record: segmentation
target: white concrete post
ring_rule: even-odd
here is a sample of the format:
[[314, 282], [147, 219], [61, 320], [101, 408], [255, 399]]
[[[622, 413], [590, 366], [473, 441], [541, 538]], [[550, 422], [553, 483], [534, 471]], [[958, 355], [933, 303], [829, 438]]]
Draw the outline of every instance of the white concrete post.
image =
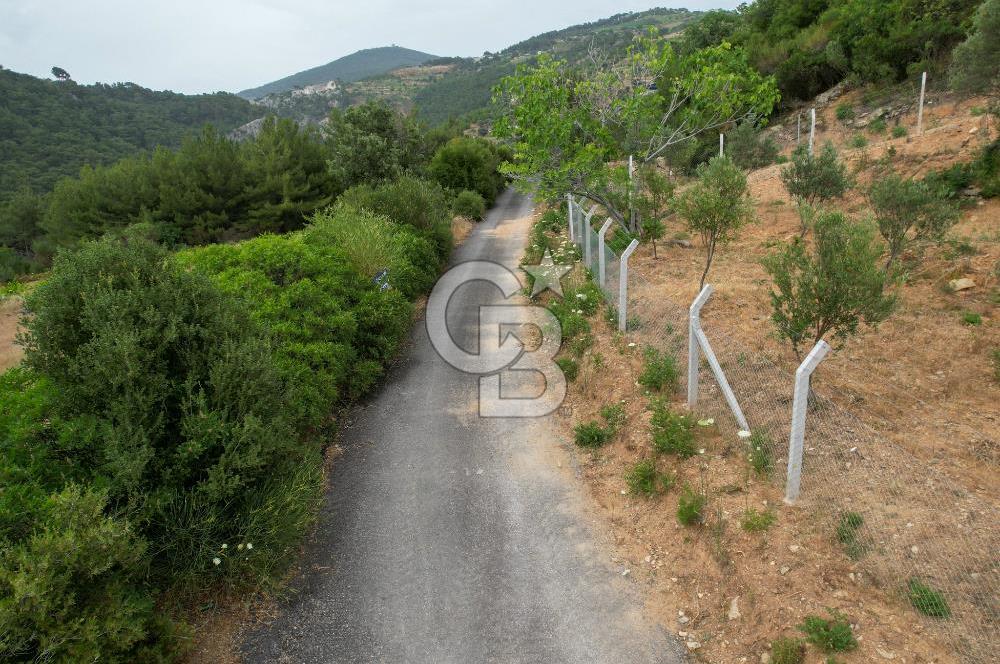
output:
[[707, 338], [701, 327], [700, 320], [700, 311], [712, 292], [711, 286], [707, 283], [691, 306], [689, 320], [689, 369], [688, 400], [689, 410], [697, 404], [699, 345], [707, 360], [726, 401], [738, 424], [743, 430], [749, 430], [749, 425]]
[[613, 224], [612, 218], [608, 218], [598, 232], [598, 248], [599, 278], [599, 285], [603, 290], [606, 280], [605, 236], [607, 232]]
[[808, 149], [811, 156], [814, 151], [814, 141], [816, 122], [816, 109], [812, 108], [810, 112], [811, 120]]
[[720, 133], [719, 138], [719, 156], [722, 157], [724, 156], [724, 134]]
[[590, 221], [599, 206], [595, 205], [585, 214], [581, 230], [581, 237], [584, 247], [584, 258], [586, 267], [590, 268], [592, 261], [592, 244], [590, 240]]
[[810, 381], [810, 377], [815, 369], [830, 351], [830, 346], [821, 339], [814, 347], [796, 371], [792, 412], [792, 418], [786, 481], [785, 502], [792, 505], [799, 495], [805, 429]]
[[620, 260], [619, 287], [619, 330], [623, 332], [626, 331], [627, 323], [627, 295], [628, 273], [628, 259], [640, 243], [634, 238], [621, 255]]
[[572, 193], [567, 193], [568, 215], [569, 236], [570, 242], [575, 242], [574, 223], [573, 211], [574, 203], [574, 199]]
[[927, 76], [927, 72], [923, 71], [921, 79], [921, 85], [918, 108], [917, 131], [918, 136], [922, 134], [922, 120]]

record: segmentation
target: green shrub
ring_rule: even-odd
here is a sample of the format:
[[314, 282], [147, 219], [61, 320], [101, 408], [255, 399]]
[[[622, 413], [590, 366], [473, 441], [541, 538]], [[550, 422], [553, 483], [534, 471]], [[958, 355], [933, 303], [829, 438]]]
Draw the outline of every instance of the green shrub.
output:
[[663, 453], [677, 454], [683, 458], [687, 458], [696, 454], [694, 435], [694, 422], [688, 416], [672, 413], [661, 401], [653, 404], [653, 415], [651, 419], [651, 427], [653, 435], [653, 446], [656, 451]]
[[869, 131], [875, 134], [881, 134], [885, 132], [887, 128], [887, 124], [885, 120], [880, 117], [872, 121], [868, 126]]
[[951, 227], [958, 221], [959, 215], [956, 206], [928, 183], [900, 177], [893, 172], [874, 180], [868, 192], [868, 199], [873, 209], [880, 233], [888, 245], [888, 256], [885, 271], [890, 274], [893, 263], [907, 247], [916, 242], [940, 242]]
[[679, 375], [676, 359], [672, 354], [661, 352], [652, 347], [646, 347], [643, 354], [644, 358], [644, 368], [638, 379], [639, 384], [650, 390], [660, 392], [665, 389], [671, 391], [676, 388]]
[[408, 176], [376, 185], [358, 185], [346, 191], [338, 200], [341, 205], [369, 211], [377, 215], [384, 216], [397, 223], [413, 227], [424, 237], [432, 241], [441, 260], [445, 259], [452, 248], [451, 221], [446, 193], [437, 183]]
[[842, 122], [852, 120], [855, 116], [853, 106], [847, 103], [841, 103], [836, 108], [836, 119]]
[[589, 323], [583, 314], [578, 313], [574, 303], [570, 303], [565, 300], [554, 300], [549, 303], [548, 308], [558, 320], [560, 325], [562, 340], [566, 342], [590, 333], [591, 328]]
[[892, 134], [892, 138], [900, 138], [904, 137], [908, 135], [908, 131], [906, 127], [898, 124], [893, 127]]
[[857, 647], [858, 643], [852, 632], [850, 624], [844, 616], [835, 611], [827, 609], [831, 617], [827, 619], [813, 615], [807, 616], [798, 628], [806, 634], [806, 640], [826, 652], [837, 652], [853, 650]]
[[773, 164], [777, 158], [779, 151], [779, 147], [773, 138], [763, 136], [759, 128], [752, 122], [743, 122], [725, 135], [725, 154], [740, 168], [746, 170], [754, 170]]
[[6, 661], [47, 661], [70, 662], [95, 661], [160, 661], [172, 655], [167, 644], [156, 639], [166, 634], [170, 624], [154, 616], [153, 600], [141, 583], [145, 574], [146, 544], [128, 523], [105, 515], [107, 500], [103, 493], [70, 485], [41, 504], [32, 533], [18, 543], [0, 548], [0, 657]]
[[701, 525], [704, 521], [704, 512], [707, 501], [707, 496], [702, 492], [697, 491], [686, 485], [683, 489], [679, 498], [677, 513], [678, 521], [683, 525], [689, 526], [694, 525]]
[[866, 147], [868, 144], [868, 140], [863, 134], [857, 133], [850, 139], [849, 144], [850, 148], [859, 149]]
[[742, 528], [748, 532], [760, 532], [765, 531], [776, 521], [776, 516], [772, 510], [766, 510], [762, 512], [752, 508], [748, 508], [744, 513], [741, 522]]
[[609, 404], [601, 408], [600, 413], [602, 417], [606, 422], [608, 427], [613, 433], [617, 433], [624, 424], [626, 420], [626, 416], [624, 404], [620, 403]]
[[610, 440], [612, 435], [608, 429], [603, 427], [595, 421], [585, 423], [581, 423], [574, 428], [574, 439], [577, 446], [593, 448], [602, 446]]
[[805, 646], [800, 639], [781, 638], [771, 642], [771, 664], [803, 664], [805, 661]]
[[769, 477], [774, 468], [773, 444], [767, 432], [759, 429], [752, 431], [751, 436], [747, 439], [748, 453], [748, 458], [751, 466], [757, 475], [761, 477]]
[[454, 214], [478, 221], [482, 220], [486, 213], [486, 204], [484, 199], [479, 193], [468, 190], [463, 190], [456, 195], [452, 209]]
[[638, 461], [627, 473], [625, 478], [630, 490], [634, 494], [649, 496], [659, 492], [669, 490], [675, 481], [675, 477], [657, 471], [655, 461], [651, 459]]
[[596, 313], [602, 301], [603, 297], [600, 289], [593, 280], [588, 278], [584, 283], [577, 287], [565, 291], [564, 299], [570, 305], [583, 312], [582, 315], [591, 316]]
[[471, 190], [480, 194], [488, 205], [491, 205], [504, 185], [504, 177], [497, 171], [502, 158], [495, 145], [486, 139], [463, 137], [458, 137], [451, 140], [439, 149], [433, 157], [428, 168], [431, 177], [444, 187], [454, 191]]
[[566, 357], [556, 359], [557, 365], [563, 373], [567, 381], [574, 382], [578, 376], [579, 370], [579, 366], [576, 360]]
[[962, 316], [963, 323], [967, 325], [974, 326], [979, 326], [982, 322], [982, 318], [980, 314], [975, 312], [964, 312]]
[[851, 559], [857, 559], [863, 556], [867, 552], [868, 548], [866, 543], [859, 534], [864, 522], [863, 516], [856, 512], [849, 511], [841, 514], [836, 530], [836, 535], [839, 542], [844, 545], [845, 550]]
[[909, 580], [908, 587], [908, 593], [911, 604], [920, 612], [928, 616], [938, 618], [947, 618], [951, 616], [951, 610], [943, 594], [935, 590], [918, 579], [914, 578]]

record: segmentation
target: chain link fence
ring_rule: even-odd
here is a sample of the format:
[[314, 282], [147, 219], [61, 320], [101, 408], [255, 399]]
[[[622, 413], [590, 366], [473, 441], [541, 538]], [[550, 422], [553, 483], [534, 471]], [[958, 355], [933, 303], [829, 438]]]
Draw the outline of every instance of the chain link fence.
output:
[[[908, 613], [965, 662], [995, 662], [1000, 650], [1000, 510], [993, 499], [959, 485], [878, 432], [878, 423], [864, 413], [845, 408], [846, 396], [825, 389], [821, 385], [809, 393], [800, 493], [795, 509], [807, 510], [816, 522], [839, 536], [846, 552], [880, 590], [913, 610]], [[758, 348], [752, 348], [729, 332], [724, 321], [712, 317], [711, 299], [701, 313], [701, 325], [753, 433], [761, 460], [772, 468], [771, 479], [784, 487], [789, 442], [794, 374]], [[626, 309], [629, 339], [673, 354], [687, 381], [688, 302], [679, 301], [661, 287], [655, 287], [633, 266], [627, 273]], [[715, 417], [722, 433], [740, 428], [703, 358], [700, 363], [697, 413]], [[620, 256], [605, 246], [606, 277], [601, 287], [611, 305], [619, 308], [618, 276]], [[576, 242], [596, 241], [596, 233], [578, 203], [572, 202]], [[595, 258], [589, 266], [598, 281]]]

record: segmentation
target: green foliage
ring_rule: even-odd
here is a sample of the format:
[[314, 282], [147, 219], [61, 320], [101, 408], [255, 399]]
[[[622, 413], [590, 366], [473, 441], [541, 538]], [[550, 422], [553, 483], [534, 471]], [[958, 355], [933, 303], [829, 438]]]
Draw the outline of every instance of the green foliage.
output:
[[609, 430], [613, 433], [617, 433], [625, 423], [627, 418], [624, 403], [615, 403], [603, 406], [600, 411], [600, 415], [605, 421]]
[[154, 617], [153, 602], [142, 585], [146, 545], [127, 522], [104, 515], [107, 499], [103, 493], [70, 484], [38, 506], [31, 534], [15, 545], [0, 547], [0, 655], [7, 661], [154, 661], [169, 654], [164, 645], [151, 642], [169, 627]]
[[840, 103], [836, 108], [836, 119], [842, 122], [848, 121], [854, 119], [855, 115], [854, 109], [852, 105], [847, 103]]
[[973, 29], [967, 39], [956, 47], [953, 53], [950, 74], [950, 82], [953, 87], [965, 91], [989, 91], [1000, 86], [1000, 0], [986, 0], [979, 5], [973, 20]]
[[962, 315], [962, 320], [964, 324], [971, 326], [979, 326], [982, 322], [982, 318], [980, 314], [975, 312], [964, 312]]
[[362, 183], [377, 183], [394, 179], [425, 164], [428, 158], [427, 147], [422, 139], [419, 127], [413, 119], [402, 115], [384, 103], [369, 102], [341, 110], [336, 108], [330, 111], [324, 131], [329, 171], [334, 181], [343, 189]]
[[805, 661], [805, 646], [801, 640], [789, 638], [780, 638], [771, 642], [771, 664], [803, 664]]
[[807, 616], [798, 628], [806, 634], [806, 640], [826, 652], [839, 652], [853, 650], [857, 647], [858, 643], [854, 636], [849, 622], [841, 613], [827, 609], [831, 617], [827, 619], [813, 615]]
[[33, 245], [41, 233], [41, 223], [45, 210], [45, 200], [26, 187], [25, 187], [14, 192], [6, 203], [0, 203], [0, 281], [6, 281], [31, 270], [34, 253]]
[[736, 238], [741, 228], [755, 219], [753, 202], [747, 182], [746, 174], [738, 168], [727, 157], [717, 157], [698, 167], [698, 181], [674, 199], [674, 209], [685, 220], [690, 231], [700, 234], [706, 251], [706, 265], [701, 277], [700, 288], [703, 287], [717, 247]]
[[747, 121], [740, 124], [725, 135], [725, 155], [730, 158], [737, 167], [744, 170], [755, 170], [775, 163], [779, 153], [779, 147], [773, 138], [763, 136], [754, 122]]
[[610, 430], [601, 426], [596, 420], [579, 424], [574, 428], [574, 440], [577, 445], [583, 447], [594, 448], [602, 446], [608, 442], [611, 438], [612, 434]]
[[884, 270], [890, 275], [894, 261], [914, 242], [941, 241], [949, 229], [959, 220], [957, 207], [925, 182], [900, 178], [894, 172], [875, 179], [868, 192], [868, 200], [874, 211], [879, 230], [888, 247], [888, 258]]
[[486, 213], [486, 204], [482, 196], [477, 192], [468, 190], [464, 190], [459, 192], [455, 198], [453, 205], [453, 211], [456, 215], [461, 216], [477, 221], [481, 221], [484, 217]]
[[567, 381], [571, 382], [575, 381], [579, 373], [579, 365], [577, 361], [572, 358], [566, 357], [556, 358], [556, 363], [564, 375]]
[[744, 513], [741, 522], [742, 528], [748, 532], [762, 532], [767, 530], [776, 520], [776, 516], [772, 510], [766, 510], [762, 512], [752, 508], [748, 508]]
[[672, 354], [660, 351], [648, 345], [643, 351], [644, 363], [644, 368], [638, 379], [639, 384], [646, 388], [657, 392], [670, 391], [676, 388], [679, 375], [676, 358]]
[[857, 149], [865, 148], [868, 144], [868, 140], [863, 134], [857, 133], [850, 139], [849, 144], [851, 148]]
[[430, 162], [428, 169], [430, 176], [445, 188], [457, 192], [468, 190], [476, 192], [483, 198], [487, 205], [492, 205], [497, 195], [505, 184], [504, 179], [497, 170], [502, 158], [500, 152], [493, 143], [484, 139], [464, 137], [459, 137], [451, 140], [437, 150]]
[[[870, 122], [867, 127], [869, 131], [875, 134], [883, 134], [887, 128], [887, 124], [884, 118], [880, 117]], [[864, 147], [862, 145], [855, 147]]]
[[751, 467], [759, 477], [769, 477], [774, 468], [773, 447], [773, 443], [766, 431], [758, 429], [752, 431], [751, 436], [747, 439], [748, 457]]
[[348, 190], [338, 199], [338, 203], [350, 207], [368, 210], [378, 215], [384, 216], [397, 223], [407, 225], [417, 230], [420, 234], [433, 242], [442, 259], [446, 258], [452, 247], [451, 220], [446, 193], [436, 183], [411, 176], [404, 176], [395, 180], [376, 184], [365, 184], [357, 185]]
[[657, 218], [647, 218], [642, 221], [642, 233], [643, 239], [651, 242], [653, 249], [654, 258], [657, 257], [656, 241], [662, 238], [665, 232], [665, 227], [662, 221]]
[[694, 421], [686, 415], [672, 413], [662, 401], [655, 401], [652, 405], [653, 414], [650, 423], [653, 436], [653, 447], [657, 452], [675, 454], [684, 458], [692, 456], [697, 453], [694, 437]]
[[908, 132], [907, 128], [903, 125], [896, 124], [893, 128], [891, 133], [893, 138], [901, 138], [907, 136]]
[[841, 514], [836, 530], [836, 536], [839, 542], [843, 545], [848, 556], [855, 560], [860, 558], [868, 551], [869, 547], [867, 543], [860, 533], [864, 523], [863, 515], [849, 511]]
[[947, 618], [951, 616], [951, 610], [945, 597], [940, 593], [916, 578], [908, 581], [908, 594], [911, 604], [920, 612], [928, 616], [938, 618]]
[[814, 343], [828, 336], [841, 342], [856, 333], [861, 323], [874, 326], [889, 316], [896, 300], [884, 292], [886, 276], [878, 266], [881, 250], [870, 224], [852, 222], [839, 213], [822, 213], [815, 221], [815, 244], [810, 250], [800, 238], [763, 260], [764, 267], [773, 280], [773, 289], [771, 293], [772, 319], [780, 336], [791, 344], [793, 351], [798, 354], [803, 345]]
[[0, 68], [0, 99], [5, 100], [0, 119], [0, 203], [27, 184], [36, 192], [49, 191], [59, 178], [76, 175], [84, 165], [107, 165], [125, 157], [161, 146], [178, 147], [186, 136], [209, 123], [225, 133], [259, 116], [259, 111], [246, 101], [227, 93], [192, 95], [153, 91], [131, 83], [80, 85], [71, 81], [50, 81]]
[[826, 143], [818, 153], [810, 154], [806, 146], [800, 146], [794, 151], [790, 165], [781, 171], [781, 178], [790, 194], [801, 204], [803, 202], [811, 206], [843, 196], [850, 184], [845, 165], [839, 161], [836, 150], [831, 143]]
[[682, 490], [678, 501], [677, 518], [680, 523], [685, 526], [700, 525], [704, 522], [704, 513], [707, 502], [707, 495], [703, 492], [695, 490], [687, 484]]
[[627, 471], [625, 478], [631, 492], [638, 495], [651, 496], [659, 492], [667, 491], [673, 486], [675, 479], [674, 475], [665, 474], [657, 470], [655, 460], [651, 459], [646, 459], [638, 462]]

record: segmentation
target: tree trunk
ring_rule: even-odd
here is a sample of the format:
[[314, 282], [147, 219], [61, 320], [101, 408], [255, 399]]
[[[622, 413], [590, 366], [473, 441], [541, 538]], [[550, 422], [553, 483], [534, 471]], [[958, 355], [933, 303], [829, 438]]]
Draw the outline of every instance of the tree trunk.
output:
[[713, 237], [709, 242], [707, 256], [706, 265], [701, 277], [699, 288], [699, 292], [704, 288], [705, 282], [714, 256], [715, 240]]

